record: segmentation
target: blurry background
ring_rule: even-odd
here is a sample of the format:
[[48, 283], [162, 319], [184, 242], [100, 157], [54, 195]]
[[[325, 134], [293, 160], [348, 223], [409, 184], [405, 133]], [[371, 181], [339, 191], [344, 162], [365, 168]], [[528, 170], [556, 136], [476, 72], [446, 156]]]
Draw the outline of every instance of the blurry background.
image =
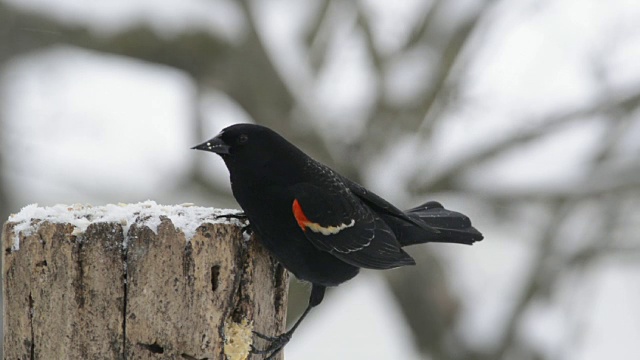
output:
[[[227, 170], [217, 156], [188, 150], [233, 122], [255, 122], [271, 126], [318, 159], [404, 208], [435, 199], [470, 216], [486, 240], [473, 246], [429, 245], [409, 249], [419, 265], [384, 273], [368, 272], [332, 292], [303, 325], [287, 349], [287, 359], [640, 359], [640, 50], [640, 2], [629, 0], [431, 0], [309, 0], [170, 0], [160, 1], [0, 0], [0, 220], [28, 204], [137, 202], [150, 199], [167, 204], [191, 202], [206, 206], [237, 207], [230, 194]], [[289, 317], [295, 318], [307, 303], [307, 288], [294, 280]]]

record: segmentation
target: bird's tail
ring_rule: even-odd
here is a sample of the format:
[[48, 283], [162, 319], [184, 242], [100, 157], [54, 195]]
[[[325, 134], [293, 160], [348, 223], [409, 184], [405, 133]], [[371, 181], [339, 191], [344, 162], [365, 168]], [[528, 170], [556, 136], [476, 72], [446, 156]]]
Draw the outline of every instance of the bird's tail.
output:
[[422, 205], [405, 211], [405, 214], [414, 219], [419, 219], [430, 227], [437, 231], [428, 231], [416, 226], [403, 226], [398, 237], [402, 246], [431, 242], [457, 243], [470, 245], [483, 239], [483, 235], [471, 225], [470, 219], [466, 216], [460, 213], [446, 209], [439, 203], [434, 201], [430, 201]]

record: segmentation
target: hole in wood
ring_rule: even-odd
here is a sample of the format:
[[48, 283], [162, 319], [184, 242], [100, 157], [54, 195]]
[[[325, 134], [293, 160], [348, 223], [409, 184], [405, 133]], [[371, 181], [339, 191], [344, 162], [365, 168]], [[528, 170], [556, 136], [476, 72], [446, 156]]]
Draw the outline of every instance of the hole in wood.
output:
[[161, 346], [156, 342], [152, 343], [154, 344], [148, 344], [138, 343], [139, 346], [153, 353], [160, 354], [164, 353], [164, 348]]
[[203, 358], [197, 358], [193, 356], [189, 355], [185, 353], [183, 353], [182, 352], [181, 357], [188, 360], [208, 360], [208, 358], [207, 357]]
[[183, 359], [192, 360], [209, 360], [209, 358], [198, 358], [194, 356], [192, 356], [188, 354], [183, 353], [179, 355], [182, 356]]
[[215, 265], [211, 267], [211, 280], [212, 290], [214, 293], [217, 289], [219, 285], [219, 281], [220, 265]]

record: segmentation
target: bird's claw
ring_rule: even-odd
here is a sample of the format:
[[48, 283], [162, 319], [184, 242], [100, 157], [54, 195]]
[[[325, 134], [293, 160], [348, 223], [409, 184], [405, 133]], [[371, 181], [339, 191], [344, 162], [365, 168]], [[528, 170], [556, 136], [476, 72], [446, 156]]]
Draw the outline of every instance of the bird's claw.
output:
[[248, 220], [248, 216], [243, 212], [239, 212], [237, 213], [233, 213], [217, 215], [216, 214], [215, 219], [223, 218], [230, 219], [236, 219], [244, 222]]
[[250, 225], [251, 224], [245, 224], [241, 229], [242, 232], [245, 233], [250, 236], [253, 234], [253, 231]]
[[266, 354], [264, 360], [269, 360], [274, 358], [284, 347], [291, 339], [291, 333], [287, 332], [275, 337], [262, 334], [254, 331], [253, 334], [258, 337], [265, 340], [271, 342], [267, 347], [263, 349], [259, 349], [251, 345], [251, 353], [255, 354], [262, 355]]
[[246, 233], [251, 236], [253, 232], [248, 221], [248, 217], [244, 212], [240, 212], [238, 213], [234, 213], [218, 215], [215, 216], [215, 219], [221, 219], [219, 218], [230, 219], [235, 219], [245, 223], [245, 225], [241, 227], [242, 233]]

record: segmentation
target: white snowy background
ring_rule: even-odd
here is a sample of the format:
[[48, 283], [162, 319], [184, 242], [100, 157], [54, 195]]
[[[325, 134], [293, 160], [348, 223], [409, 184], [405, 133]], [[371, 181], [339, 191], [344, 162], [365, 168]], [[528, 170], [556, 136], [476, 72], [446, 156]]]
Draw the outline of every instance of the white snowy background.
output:
[[[190, 127], [198, 85], [186, 74], [170, 67], [62, 45], [13, 58], [0, 72], [0, 145], [2, 182], [12, 200], [11, 213], [28, 204], [139, 202], [149, 199], [165, 204], [192, 202], [202, 206], [235, 206], [226, 198], [217, 203], [202, 203], [201, 192], [180, 190], [198, 154], [188, 149], [233, 122], [254, 121], [222, 93], [210, 92], [202, 101], [203, 133], [196, 137]], [[456, 95], [466, 99], [465, 106], [442, 114], [433, 139], [426, 148], [413, 138], [401, 143], [368, 165], [364, 178], [366, 185], [394, 202], [409, 206], [425, 199], [415, 199], [400, 187], [417, 166], [426, 173], [445, 171], [449, 163], [499, 139], [526, 132], [550, 113], [561, 113], [600, 102], [603, 96], [637, 91], [640, 84], [640, 1], [561, 0], [504, 2], [496, 8], [475, 56]], [[640, 264], [637, 249], [640, 240], [640, 205], [626, 202], [625, 209], [637, 216], [627, 224], [627, 244], [637, 247], [629, 256], [607, 258], [590, 267], [587, 274], [559, 273], [552, 296], [529, 309], [514, 334], [549, 359], [589, 360], [606, 359], [640, 359]], [[447, 281], [460, 299], [462, 311], [457, 330], [475, 349], [491, 348], [503, 335], [502, 323], [538, 254], [537, 224], [544, 224], [545, 214], [534, 208], [526, 214], [504, 214], [503, 222], [484, 214], [482, 202], [465, 200], [464, 194], [439, 197], [447, 206], [469, 214], [486, 239], [473, 247], [431, 246], [445, 261]], [[363, 132], [361, 119], [373, 96], [370, 61], [359, 43], [348, 36], [330, 46], [328, 66], [314, 90], [301, 86], [312, 78], [295, 35], [316, 3], [291, 0], [253, 1], [255, 23], [283, 78], [302, 92], [308, 109], [322, 109], [323, 117], [310, 127], [315, 131], [347, 139]], [[286, 349], [286, 359], [421, 359], [401, 311], [381, 277], [368, 270], [357, 279], [338, 288], [312, 313]], [[605, 129], [599, 115], [568, 123], [551, 136], [530, 143], [477, 168], [462, 180], [471, 188], [493, 193], [562, 192], [590, 179], [583, 179]], [[204, 29], [235, 42], [242, 37], [246, 20], [232, 1], [195, 0], [183, 1], [114, 0], [99, 2], [72, 0], [3, 0], [7, 3], [109, 34], [143, 21], [167, 38], [188, 28]], [[418, 11], [431, 2], [369, 0], [359, 2], [371, 12], [373, 28], [383, 53], [394, 53]], [[414, 81], [414, 71], [428, 71], [429, 55], [418, 53], [395, 66], [385, 86], [401, 104], [423, 85]], [[610, 181], [619, 181], [615, 166], [640, 163], [640, 121], [636, 121], [622, 130]], [[228, 188], [227, 172], [221, 161], [212, 155], [202, 159], [209, 181]], [[590, 225], [577, 219], [564, 246], [568, 252], [589, 234]], [[451, 19], [462, 17], [479, 2], [459, 0], [450, 10]], [[519, 215], [528, 221], [509, 221]], [[26, 32], [47, 29], [20, 29]]]

